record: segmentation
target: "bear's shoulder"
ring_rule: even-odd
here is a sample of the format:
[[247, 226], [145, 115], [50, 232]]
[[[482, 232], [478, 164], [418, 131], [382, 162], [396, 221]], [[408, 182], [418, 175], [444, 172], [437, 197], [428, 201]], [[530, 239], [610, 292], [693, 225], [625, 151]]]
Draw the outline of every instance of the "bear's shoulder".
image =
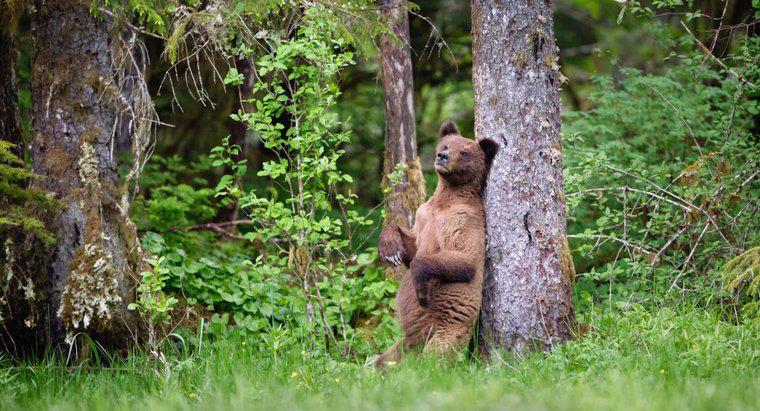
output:
[[465, 199], [460, 201], [450, 201], [433, 205], [429, 205], [431, 211], [429, 212], [438, 216], [445, 216], [448, 220], [448, 218], [460, 220], [464, 219], [468, 220], [472, 218], [477, 219], [485, 218], [484, 217], [483, 207], [480, 201], [469, 199]]

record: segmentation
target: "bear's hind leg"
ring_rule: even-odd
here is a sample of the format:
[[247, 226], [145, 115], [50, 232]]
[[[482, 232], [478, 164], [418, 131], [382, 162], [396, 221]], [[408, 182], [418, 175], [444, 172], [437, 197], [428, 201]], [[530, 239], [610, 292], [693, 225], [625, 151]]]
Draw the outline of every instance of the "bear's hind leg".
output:
[[379, 356], [374, 360], [374, 366], [379, 370], [383, 371], [387, 370], [388, 366], [391, 366], [398, 362], [403, 356], [403, 340], [400, 340], [395, 343], [385, 352]]
[[436, 330], [432, 337], [426, 343], [423, 350], [423, 354], [429, 354], [434, 353], [440, 356], [454, 356], [468, 345], [471, 335], [469, 328], [461, 328], [457, 327], [448, 329], [444, 328]]

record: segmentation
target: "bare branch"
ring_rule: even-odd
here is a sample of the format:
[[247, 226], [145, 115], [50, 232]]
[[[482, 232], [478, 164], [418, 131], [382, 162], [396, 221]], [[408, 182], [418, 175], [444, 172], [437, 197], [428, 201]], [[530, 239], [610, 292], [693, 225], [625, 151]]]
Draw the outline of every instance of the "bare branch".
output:
[[727, 66], [706, 47], [691, 31], [682, 20], [680, 23], [693, 39], [697, 44], [701, 51], [708, 57], [709, 57], [716, 62], [725, 70], [737, 78], [741, 84], [747, 84], [754, 89], [755, 85], [745, 79], [740, 75]]

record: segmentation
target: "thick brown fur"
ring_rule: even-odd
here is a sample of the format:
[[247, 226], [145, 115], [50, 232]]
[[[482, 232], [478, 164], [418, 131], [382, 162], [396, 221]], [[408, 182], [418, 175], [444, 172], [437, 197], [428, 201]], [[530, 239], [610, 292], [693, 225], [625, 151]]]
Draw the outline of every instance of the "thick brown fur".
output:
[[485, 219], [481, 195], [483, 185], [497, 148], [492, 140], [477, 141], [462, 137], [454, 123], [447, 122], [442, 125], [439, 135], [440, 139], [436, 152], [435, 168], [439, 175], [438, 186], [433, 196], [417, 210], [415, 224], [410, 233], [394, 225], [385, 227], [381, 234], [378, 249], [381, 259], [392, 265], [405, 265], [408, 269], [403, 275], [396, 298], [397, 316], [404, 338], [375, 360], [375, 366], [384, 369], [391, 361], [398, 361], [405, 351], [422, 348], [425, 353], [449, 354], [457, 352], [468, 344], [481, 306], [485, 245]]

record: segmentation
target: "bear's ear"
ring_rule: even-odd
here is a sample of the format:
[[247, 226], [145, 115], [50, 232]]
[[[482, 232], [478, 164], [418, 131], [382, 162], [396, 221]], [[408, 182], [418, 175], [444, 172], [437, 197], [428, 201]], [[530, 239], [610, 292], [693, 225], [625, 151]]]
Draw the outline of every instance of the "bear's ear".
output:
[[485, 138], [478, 141], [478, 143], [483, 151], [485, 155], [486, 173], [489, 171], [494, 158], [499, 148], [498, 144], [489, 138]]
[[439, 139], [444, 137], [448, 135], [459, 135], [460, 133], [457, 127], [452, 121], [448, 120], [444, 122], [440, 128], [439, 133]]

